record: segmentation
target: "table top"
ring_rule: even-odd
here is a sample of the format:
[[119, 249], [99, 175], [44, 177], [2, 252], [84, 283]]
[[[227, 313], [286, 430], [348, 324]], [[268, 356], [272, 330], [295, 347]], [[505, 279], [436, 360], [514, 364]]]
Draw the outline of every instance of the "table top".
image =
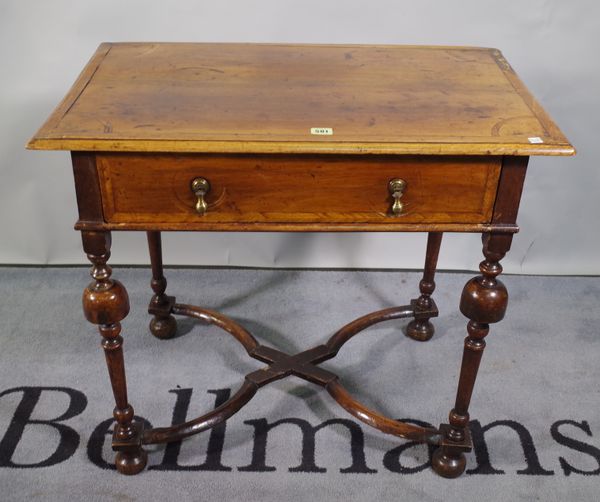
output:
[[160, 43], [102, 43], [64, 99], [28, 144], [31, 149], [98, 151], [266, 153], [336, 153], [470, 155], [572, 155], [575, 149], [529, 92], [498, 50], [474, 47]]

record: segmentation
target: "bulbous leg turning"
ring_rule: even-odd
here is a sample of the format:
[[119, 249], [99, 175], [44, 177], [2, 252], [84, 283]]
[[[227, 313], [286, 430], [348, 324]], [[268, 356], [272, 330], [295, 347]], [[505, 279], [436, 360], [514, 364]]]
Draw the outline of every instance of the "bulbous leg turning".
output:
[[483, 253], [486, 259], [480, 263], [481, 275], [469, 280], [463, 290], [460, 303], [460, 310], [469, 320], [467, 327], [467, 336], [464, 341], [463, 356], [455, 404], [449, 415], [449, 424], [443, 424], [440, 428], [443, 437], [441, 445], [434, 453], [432, 460], [432, 468], [440, 475], [446, 477], [459, 477], [465, 469], [466, 462], [464, 451], [471, 451], [471, 442], [468, 428], [469, 420], [469, 407], [482, 355], [486, 345], [485, 338], [489, 332], [489, 325], [500, 321], [504, 317], [508, 300], [508, 295], [505, 285], [496, 278], [503, 271], [499, 262], [508, 250], [512, 239], [511, 235], [492, 235], [484, 235]]
[[113, 411], [113, 415], [116, 421], [112, 443], [113, 449], [117, 451], [116, 460], [116, 470], [125, 474], [136, 474], [146, 466], [147, 455], [141, 446], [142, 426], [133, 421], [134, 411], [128, 401], [121, 332], [121, 322], [129, 313], [129, 303], [127, 291], [120, 282], [111, 278], [111, 269], [107, 262], [110, 255], [111, 236], [109, 232], [83, 231], [82, 236], [84, 249], [93, 265], [91, 275], [94, 280], [85, 288], [83, 295], [83, 308], [86, 319], [90, 322], [97, 325], [102, 337], [101, 345], [104, 350], [107, 366], [116, 405]]
[[[431, 296], [435, 289], [435, 284], [434, 279], [443, 232], [430, 232], [428, 235], [426, 256], [423, 277], [419, 284], [419, 288], [421, 294], [417, 301], [417, 306], [424, 309], [429, 309], [432, 305]], [[411, 338], [418, 341], [427, 341], [432, 338], [435, 330], [433, 325], [428, 318], [413, 319], [407, 326], [406, 331], [406, 335]]]
[[177, 328], [177, 323], [175, 318], [170, 314], [170, 310], [172, 303], [170, 298], [165, 293], [167, 285], [167, 281], [163, 273], [161, 233], [156, 231], [148, 231], [147, 236], [152, 272], [151, 287], [154, 293], [150, 303], [149, 310], [153, 317], [150, 322], [149, 329], [152, 335], [160, 339], [169, 339], [175, 336]]

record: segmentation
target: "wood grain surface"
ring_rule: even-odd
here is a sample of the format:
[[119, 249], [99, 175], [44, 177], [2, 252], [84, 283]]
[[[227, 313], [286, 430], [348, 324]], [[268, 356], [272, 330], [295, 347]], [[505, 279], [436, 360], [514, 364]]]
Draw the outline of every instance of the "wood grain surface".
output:
[[[28, 148], [92, 151], [214, 152], [236, 153], [356, 153], [490, 155], [571, 155], [575, 150], [524, 86], [498, 49], [463, 47], [156, 43], [102, 43], [64, 100], [30, 142]], [[311, 128], [331, 128], [331, 135], [311, 135]]]
[[[473, 157], [461, 158], [433, 156], [379, 156], [375, 157], [353, 156], [277, 155], [151, 154], [104, 153], [96, 155], [105, 219], [108, 223], [189, 223], [201, 225], [215, 223], [307, 222], [318, 223], [485, 223], [491, 221], [501, 163], [500, 157]], [[387, 184], [396, 177], [406, 181], [402, 214], [398, 216], [391, 215], [392, 198]], [[198, 214], [195, 208], [197, 198], [191, 189], [192, 179], [202, 177], [208, 180], [211, 188], [205, 198], [209, 208], [205, 214]]]

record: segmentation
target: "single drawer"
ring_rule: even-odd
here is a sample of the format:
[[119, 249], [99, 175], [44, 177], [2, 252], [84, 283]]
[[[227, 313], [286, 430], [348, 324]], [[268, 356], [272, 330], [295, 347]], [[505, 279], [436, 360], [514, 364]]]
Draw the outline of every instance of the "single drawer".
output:
[[[97, 161], [105, 220], [110, 223], [203, 223], [486, 223], [491, 219], [502, 159], [495, 157], [398, 156], [355, 156], [164, 154], [145, 154], [107, 153], [97, 155]], [[403, 179], [404, 185], [400, 200], [402, 207], [393, 212], [394, 197], [390, 190], [390, 180]], [[195, 178], [208, 180], [209, 188], [198, 205], [199, 197], [191, 188]]]

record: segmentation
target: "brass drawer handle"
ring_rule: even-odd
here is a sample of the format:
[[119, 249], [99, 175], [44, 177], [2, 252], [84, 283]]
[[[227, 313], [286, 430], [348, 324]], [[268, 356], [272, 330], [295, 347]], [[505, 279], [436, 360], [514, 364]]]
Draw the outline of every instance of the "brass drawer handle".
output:
[[197, 198], [195, 206], [197, 213], [204, 215], [208, 209], [208, 205], [203, 197], [210, 191], [210, 184], [206, 178], [199, 177], [192, 180], [191, 185], [191, 189], [194, 194]]
[[397, 216], [402, 215], [403, 205], [400, 199], [403, 195], [406, 188], [407, 184], [405, 180], [399, 178], [395, 178], [390, 181], [388, 185], [388, 189], [394, 200], [391, 209], [392, 216]]

